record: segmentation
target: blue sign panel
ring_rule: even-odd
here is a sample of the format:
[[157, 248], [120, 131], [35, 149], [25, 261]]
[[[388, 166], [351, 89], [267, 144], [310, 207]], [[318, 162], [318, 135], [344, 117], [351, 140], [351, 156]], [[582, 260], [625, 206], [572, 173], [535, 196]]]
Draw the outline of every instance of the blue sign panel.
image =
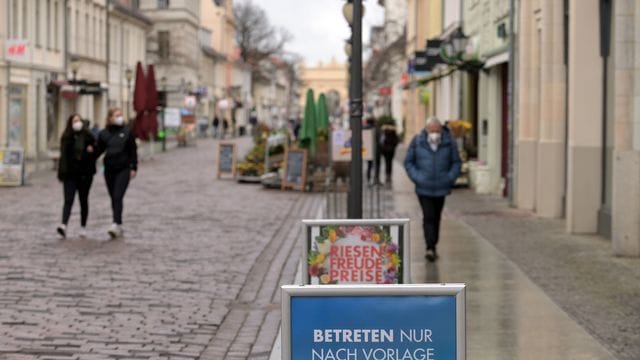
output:
[[457, 352], [457, 329], [457, 308], [456, 295], [447, 295], [427, 296], [423, 295], [393, 296], [368, 295], [366, 296], [291, 296], [290, 301], [290, 352], [292, 360], [454, 360], [459, 359]]

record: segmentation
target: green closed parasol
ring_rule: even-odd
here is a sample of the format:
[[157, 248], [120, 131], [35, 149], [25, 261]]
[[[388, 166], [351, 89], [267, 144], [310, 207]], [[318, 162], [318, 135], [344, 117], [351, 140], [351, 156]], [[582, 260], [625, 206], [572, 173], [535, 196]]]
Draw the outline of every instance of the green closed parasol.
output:
[[300, 133], [300, 143], [301, 147], [308, 148], [312, 154], [316, 153], [315, 152], [317, 131], [316, 124], [316, 108], [314, 98], [314, 93], [312, 89], [309, 89], [307, 92], [304, 116]]

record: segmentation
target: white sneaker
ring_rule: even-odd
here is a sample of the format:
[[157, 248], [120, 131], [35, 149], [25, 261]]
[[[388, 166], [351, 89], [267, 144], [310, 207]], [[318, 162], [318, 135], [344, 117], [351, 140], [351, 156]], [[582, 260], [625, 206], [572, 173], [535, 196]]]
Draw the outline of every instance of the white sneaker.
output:
[[66, 238], [66, 225], [62, 224], [57, 227], [57, 232], [63, 239]]
[[121, 226], [118, 226], [120, 225], [113, 223], [115, 224], [112, 224], [108, 231], [109, 236], [110, 234], [111, 239], [115, 239], [121, 236], [122, 236], [123, 232]]
[[79, 231], [79, 237], [83, 239], [87, 237], [87, 231], [85, 227], [81, 227]]

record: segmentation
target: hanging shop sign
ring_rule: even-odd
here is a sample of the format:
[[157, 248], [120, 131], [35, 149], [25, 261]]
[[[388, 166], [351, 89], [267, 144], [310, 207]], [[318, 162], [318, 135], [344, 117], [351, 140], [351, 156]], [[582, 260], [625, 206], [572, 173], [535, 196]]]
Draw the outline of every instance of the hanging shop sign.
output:
[[333, 360], [340, 359], [367, 360], [371, 359], [400, 360], [466, 360], [465, 284], [416, 284], [412, 285], [343, 285], [327, 286], [311, 285], [282, 287], [282, 360]]
[[439, 39], [432, 39], [427, 41], [425, 54], [426, 56], [426, 62], [425, 67], [426, 71], [431, 71], [437, 65], [442, 64], [446, 64], [440, 55], [441, 51], [440, 49], [443, 41]]
[[302, 258], [304, 283], [316, 285], [343, 284], [401, 284], [410, 282], [409, 251], [409, 219], [368, 219], [366, 220], [304, 220], [306, 239]]

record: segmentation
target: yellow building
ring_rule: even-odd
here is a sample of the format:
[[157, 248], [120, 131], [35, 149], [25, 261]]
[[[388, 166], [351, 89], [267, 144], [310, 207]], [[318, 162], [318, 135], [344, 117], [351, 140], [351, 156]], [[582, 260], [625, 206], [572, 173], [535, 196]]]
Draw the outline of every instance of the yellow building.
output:
[[[424, 51], [427, 39], [435, 38], [440, 35], [442, 28], [442, 0], [407, 0], [407, 42], [406, 53], [407, 59], [413, 58], [416, 51]], [[424, 128], [426, 118], [434, 114], [435, 110], [434, 100], [426, 104], [422, 100], [421, 93], [425, 91], [433, 94], [434, 90], [432, 82], [424, 87], [417, 87], [410, 83], [410, 88], [405, 91], [405, 95], [403, 100], [404, 110], [405, 132], [405, 141], [408, 142], [418, 133]]]
[[340, 98], [340, 102], [345, 110], [348, 103], [348, 68], [347, 64], [338, 62], [333, 58], [329, 63], [325, 64], [321, 63], [314, 67], [301, 66], [301, 79], [303, 86], [300, 99], [301, 110], [305, 103], [307, 90], [312, 88], [317, 98], [320, 93], [327, 94], [332, 91], [338, 92]]

